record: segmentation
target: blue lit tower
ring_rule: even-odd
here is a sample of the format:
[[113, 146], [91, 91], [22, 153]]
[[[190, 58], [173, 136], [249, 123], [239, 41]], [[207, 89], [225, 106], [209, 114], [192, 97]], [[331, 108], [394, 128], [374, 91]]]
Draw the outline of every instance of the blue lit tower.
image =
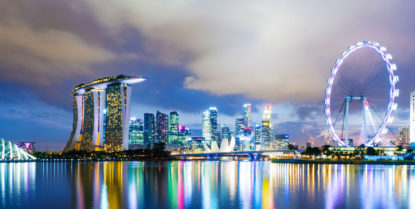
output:
[[203, 138], [207, 141], [211, 141], [211, 133], [210, 116], [210, 112], [207, 110], [203, 112], [202, 121], [202, 134]]
[[152, 145], [155, 141], [155, 119], [154, 114], [150, 113], [145, 113], [144, 116], [144, 144], [148, 145]]
[[218, 136], [218, 128], [217, 123], [218, 111], [216, 107], [210, 107], [209, 110], [210, 129], [211, 135], [211, 140], [217, 140]]
[[139, 119], [133, 118], [130, 120], [129, 139], [129, 145], [137, 144], [142, 145], [144, 144], [144, 125], [143, 120]]
[[221, 137], [222, 139], [226, 138], [230, 140], [231, 138], [231, 132], [229, 128], [229, 127], [224, 126], [224, 127], [221, 128]]
[[164, 113], [157, 111], [156, 118], [156, 133], [155, 131], [156, 140], [158, 143], [163, 142], [167, 142], [168, 134], [168, 115]]
[[170, 114], [169, 121], [169, 125], [168, 140], [170, 144], [177, 144], [178, 142], [178, 130], [179, 120], [179, 116], [178, 112], [174, 111], [171, 111]]
[[235, 137], [237, 138], [242, 135], [244, 134], [244, 130], [246, 122], [244, 118], [237, 118], [235, 121]]
[[72, 91], [74, 115], [73, 128], [69, 139], [64, 151], [73, 150], [83, 150], [88, 151], [97, 150], [101, 150], [105, 147], [106, 151], [118, 151], [128, 149], [129, 124], [131, 85], [145, 81], [144, 77], [118, 75], [117, 77], [107, 77], [98, 79], [86, 84], [80, 84]]
[[251, 127], [251, 104], [244, 104], [243, 107], [243, 117], [245, 120], [245, 127]]

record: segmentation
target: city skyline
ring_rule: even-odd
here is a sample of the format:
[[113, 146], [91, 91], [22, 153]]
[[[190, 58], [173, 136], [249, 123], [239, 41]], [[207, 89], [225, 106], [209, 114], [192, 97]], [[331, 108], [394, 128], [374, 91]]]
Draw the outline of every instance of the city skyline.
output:
[[[323, 144], [328, 135], [323, 112], [324, 91], [331, 67], [340, 53], [349, 45], [361, 40], [374, 40], [387, 47], [393, 56], [399, 69], [400, 83], [400, 93], [393, 129], [406, 128], [409, 120], [409, 95], [415, 88], [412, 84], [415, 51], [409, 46], [415, 38], [411, 19], [415, 17], [408, 3], [389, 2], [375, 5], [373, 1], [340, 3], [336, 4], [320, 1], [300, 6], [293, 2], [284, 5], [268, 2], [257, 2], [253, 8], [251, 2], [243, 1], [236, 7], [227, 4], [221, 5], [222, 12], [216, 12], [219, 4], [204, 2], [202, 6], [209, 12], [204, 13], [189, 4], [177, 5], [173, 1], [162, 6], [172, 9], [154, 19], [152, 14], [159, 10], [160, 5], [147, 2], [121, 3], [109, 3], [114, 10], [107, 11], [104, 6], [94, 1], [73, 3], [48, 1], [26, 6], [7, 0], [0, 3], [1, 8], [12, 8], [2, 11], [0, 18], [0, 86], [2, 90], [0, 97], [0, 137], [13, 141], [36, 141], [39, 149], [60, 150], [64, 147], [72, 129], [72, 97], [70, 93], [74, 86], [97, 78], [122, 74], [147, 76], [149, 80], [146, 85], [135, 88], [132, 94], [131, 116], [141, 117], [146, 112], [159, 112], [169, 113], [172, 109], [180, 112], [181, 121], [197, 135], [201, 135], [201, 112], [212, 106], [217, 106], [219, 113], [217, 126], [223, 125], [232, 128], [236, 118], [243, 117], [241, 108], [244, 103], [252, 103], [252, 121], [261, 121], [263, 106], [269, 104], [273, 106], [272, 126], [275, 134], [289, 133], [296, 144], [304, 144], [309, 140]], [[363, 52], [349, 59], [345, 68], [375, 68], [382, 72], [383, 68], [375, 54]], [[45, 8], [50, 8], [54, 13], [45, 12]], [[293, 13], [282, 12], [281, 7]], [[230, 9], [236, 12], [231, 14], [225, 11]], [[336, 11], [335, 19], [330, 15]], [[309, 22], [309, 17], [317, 21]]]

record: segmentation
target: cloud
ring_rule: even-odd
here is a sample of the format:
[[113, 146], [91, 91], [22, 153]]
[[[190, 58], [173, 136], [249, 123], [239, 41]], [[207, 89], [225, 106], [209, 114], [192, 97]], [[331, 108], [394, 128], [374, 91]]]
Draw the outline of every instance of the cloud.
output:
[[[387, 46], [400, 57], [401, 61], [407, 62], [414, 52], [407, 43], [413, 42], [414, 37], [403, 33], [410, 26], [402, 21], [402, 16], [412, 17], [413, 6], [404, 6], [400, 3], [372, 1], [333, 2], [321, 1], [307, 3], [296, 1], [285, 2], [279, 1], [206, 1], [202, 2], [194, 0], [161, 2], [153, 1], [114, 1], [103, 4], [98, 0], [87, 2], [101, 24], [113, 33], [120, 33], [124, 27], [135, 28], [145, 40], [147, 49], [163, 62], [173, 64], [182, 64], [191, 74], [184, 80], [184, 87], [205, 91], [218, 95], [239, 94], [274, 102], [288, 101], [299, 102], [317, 102], [322, 99], [327, 78], [334, 62], [346, 46], [364, 39], [376, 40]], [[409, 51], [410, 54], [399, 52], [404, 50]]]
[[86, 73], [91, 73], [89, 66], [95, 63], [100, 63], [113, 60], [117, 57], [113, 53], [93, 44], [87, 42], [77, 35], [66, 31], [50, 29], [35, 29], [24, 23], [11, 21], [7, 23], [0, 22], [0, 61], [2, 64], [0, 72], [2, 79], [7, 80], [15, 80], [42, 85], [50, 85], [66, 77], [74, 75], [82, 75]]

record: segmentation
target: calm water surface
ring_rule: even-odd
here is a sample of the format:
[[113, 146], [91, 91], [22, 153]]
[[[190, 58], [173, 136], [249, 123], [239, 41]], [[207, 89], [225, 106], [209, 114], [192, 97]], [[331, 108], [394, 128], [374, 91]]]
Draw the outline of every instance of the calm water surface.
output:
[[172, 162], [78, 162], [36, 163], [0, 163], [0, 208], [223, 208], [227, 209], [234, 208], [415, 208], [415, 166], [367, 165], [317, 165], [275, 164], [268, 162], [230, 161], [221, 162], [215, 161], [174, 161]]

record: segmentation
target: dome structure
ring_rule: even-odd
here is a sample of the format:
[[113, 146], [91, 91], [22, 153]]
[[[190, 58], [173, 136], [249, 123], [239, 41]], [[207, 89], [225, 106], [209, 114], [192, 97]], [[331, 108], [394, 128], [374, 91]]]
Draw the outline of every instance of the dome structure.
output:
[[235, 139], [232, 135], [230, 140], [227, 138], [222, 139], [220, 146], [220, 148], [218, 145], [216, 141], [212, 141], [210, 145], [209, 147], [207, 144], [204, 144], [205, 152], [215, 152], [213, 153], [222, 152], [232, 152], [234, 148], [236, 143], [235, 144]]
[[17, 146], [17, 145], [5, 140], [0, 138], [0, 161], [17, 160], [36, 160], [36, 158]]

